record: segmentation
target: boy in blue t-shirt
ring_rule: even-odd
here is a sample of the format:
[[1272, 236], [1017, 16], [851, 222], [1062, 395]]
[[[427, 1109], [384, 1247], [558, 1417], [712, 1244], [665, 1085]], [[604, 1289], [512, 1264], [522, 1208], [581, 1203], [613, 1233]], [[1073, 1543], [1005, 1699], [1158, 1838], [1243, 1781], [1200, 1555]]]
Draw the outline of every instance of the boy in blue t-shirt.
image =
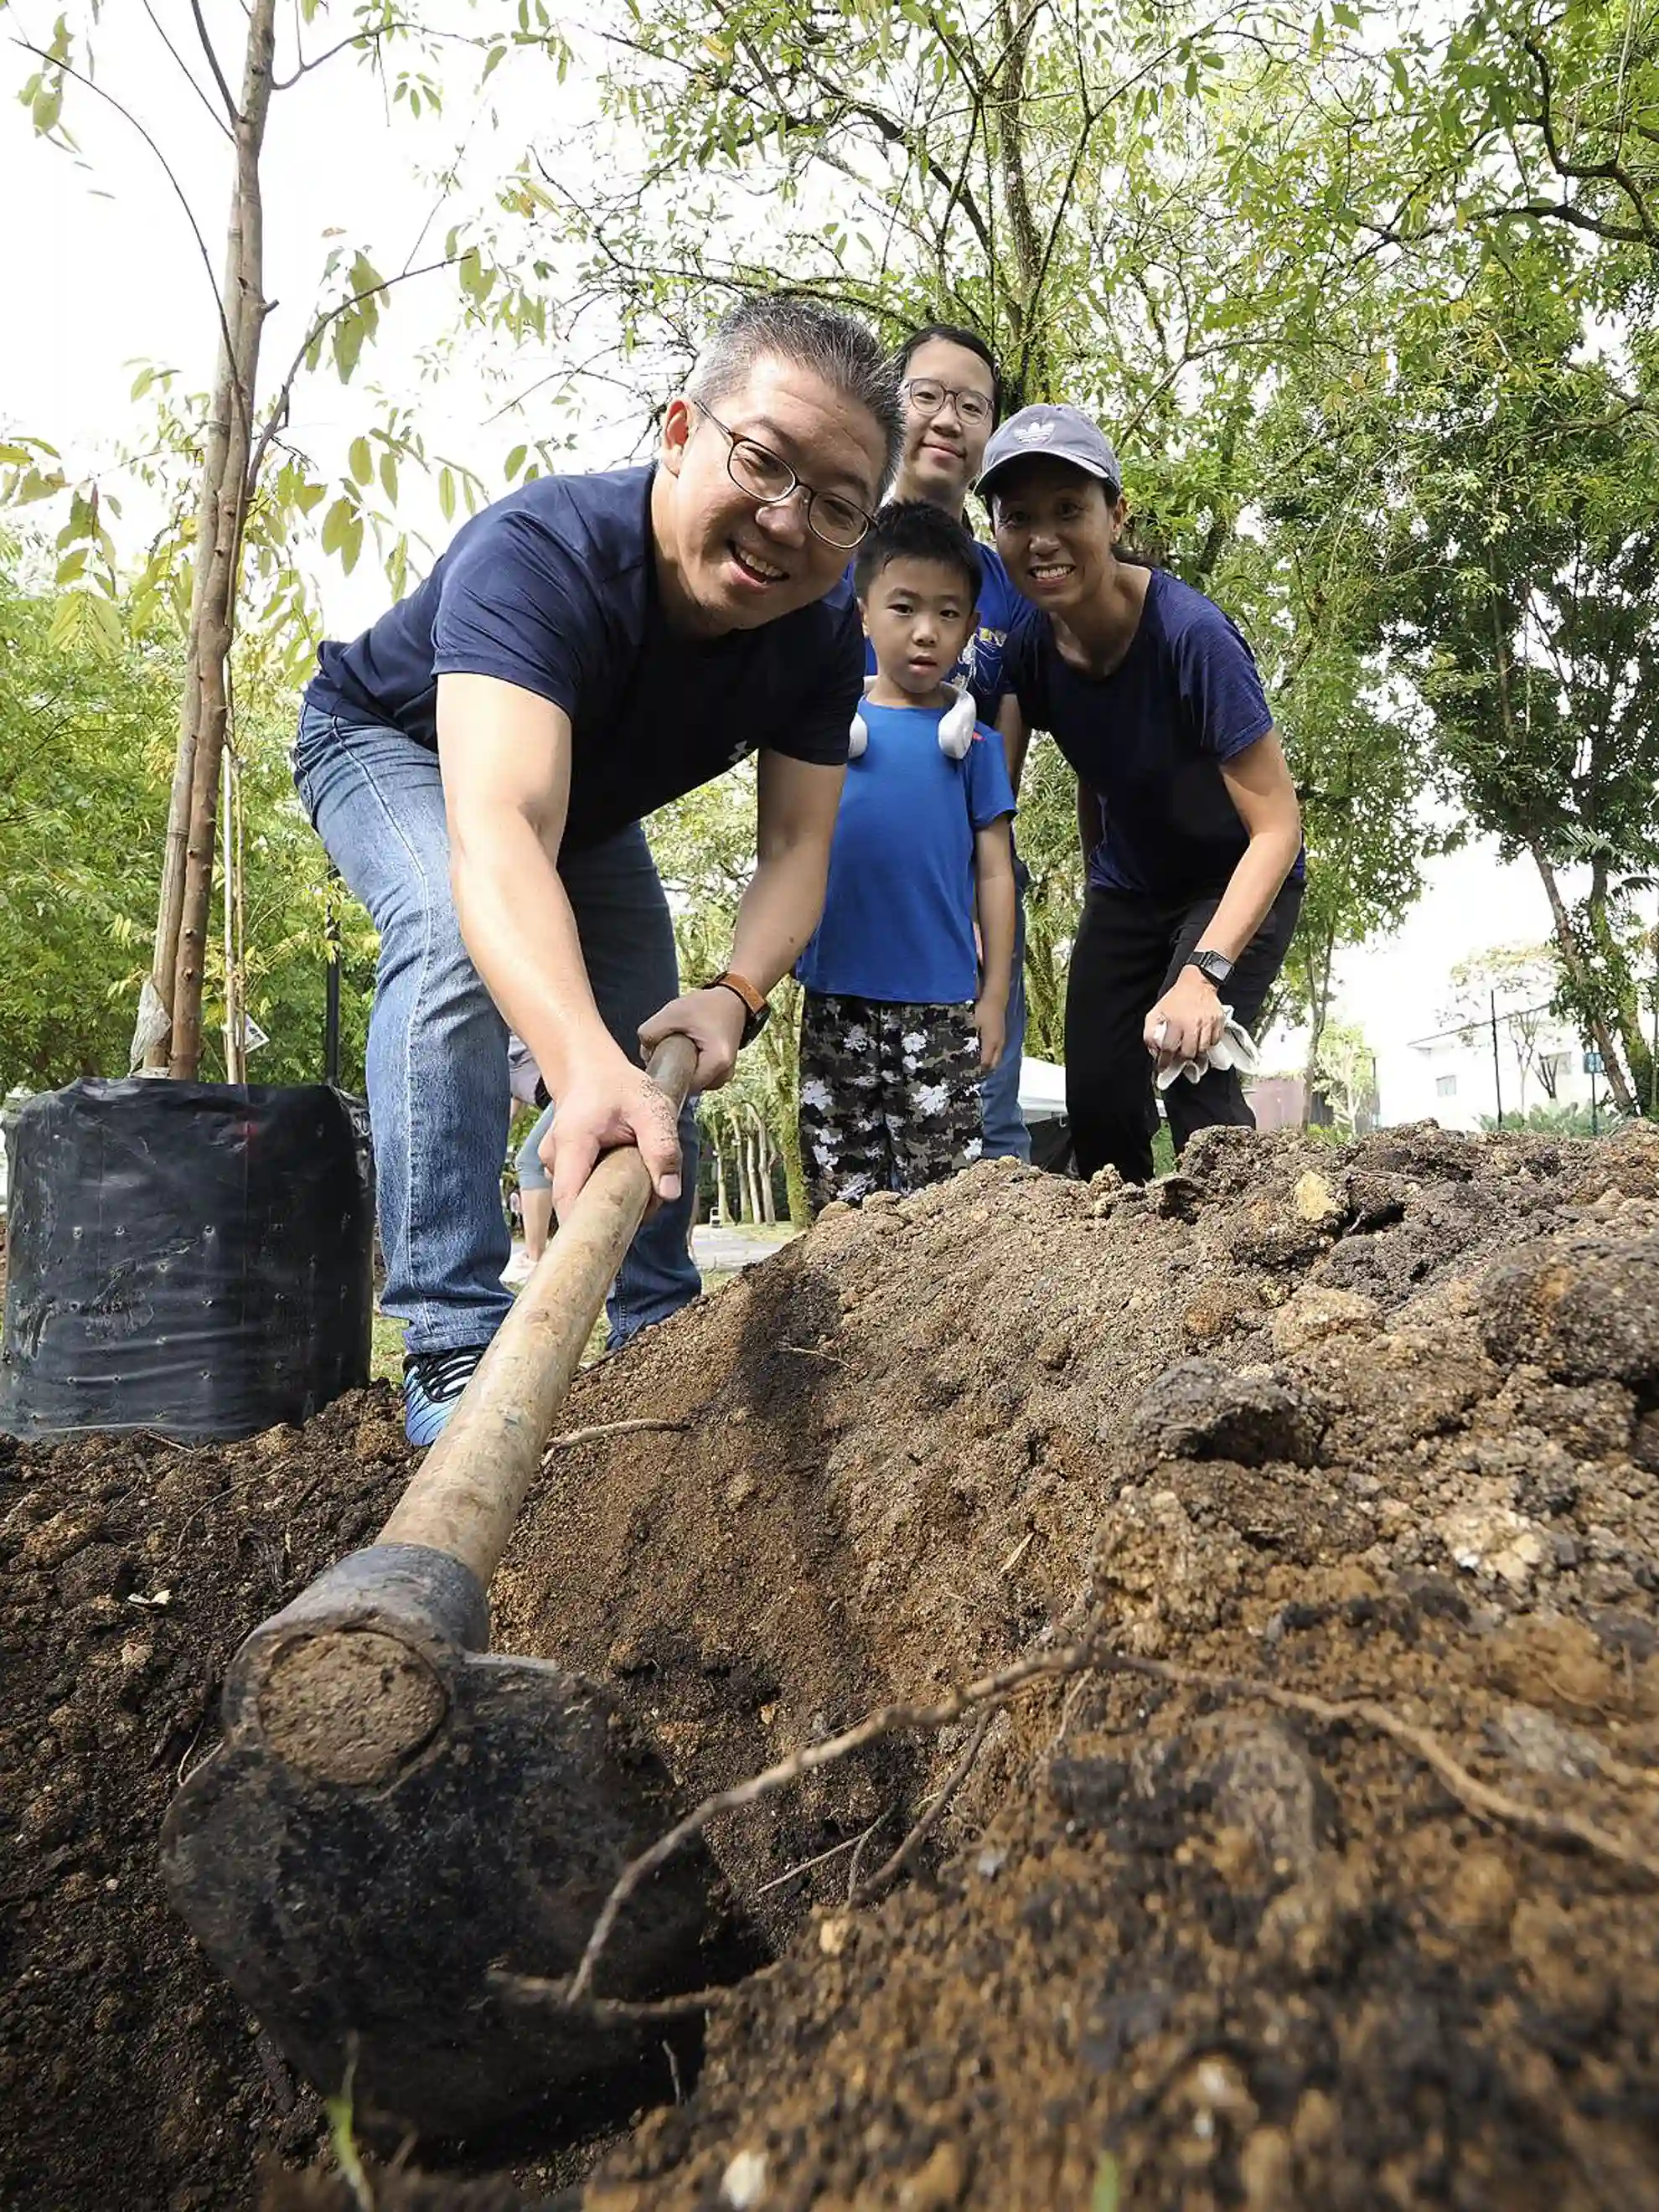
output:
[[[874, 1190], [910, 1191], [944, 1178], [980, 1157], [982, 1138], [981, 1077], [998, 1064], [1003, 1048], [1014, 932], [1014, 888], [1009, 825], [1015, 806], [1000, 737], [974, 719], [973, 698], [946, 682], [976, 623], [981, 556], [966, 529], [930, 502], [912, 501], [884, 507], [859, 550], [854, 580], [877, 668], [854, 726], [848, 775], [835, 830], [823, 917], [796, 969], [805, 992], [800, 1049], [800, 1135], [809, 1192], [815, 1211], [835, 1199], [860, 1200]], [[975, 946], [976, 908], [983, 956]]]

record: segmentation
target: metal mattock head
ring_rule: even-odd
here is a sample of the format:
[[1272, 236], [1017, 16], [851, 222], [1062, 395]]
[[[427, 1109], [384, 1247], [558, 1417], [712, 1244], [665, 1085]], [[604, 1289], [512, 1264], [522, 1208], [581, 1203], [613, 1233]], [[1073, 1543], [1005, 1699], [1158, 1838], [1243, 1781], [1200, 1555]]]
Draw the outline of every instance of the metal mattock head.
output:
[[[294, 2064], [329, 2094], [350, 2083], [358, 2112], [428, 2135], [469, 2134], [629, 2060], [637, 2033], [579, 2014], [508, 2006], [489, 1980], [495, 1966], [558, 1979], [572, 1972], [605, 1897], [624, 1866], [672, 1826], [680, 1811], [661, 1759], [604, 1687], [546, 1663], [488, 1655], [485, 1595], [471, 1572], [439, 1551], [392, 1544], [353, 1554], [245, 1642], [226, 1680], [223, 1742], [177, 1795], [163, 1828], [162, 1867], [169, 1893], [199, 1941]], [[641, 1999], [701, 1985], [731, 1908], [701, 1844], [670, 1862], [633, 1899], [606, 1959], [605, 1996]]]

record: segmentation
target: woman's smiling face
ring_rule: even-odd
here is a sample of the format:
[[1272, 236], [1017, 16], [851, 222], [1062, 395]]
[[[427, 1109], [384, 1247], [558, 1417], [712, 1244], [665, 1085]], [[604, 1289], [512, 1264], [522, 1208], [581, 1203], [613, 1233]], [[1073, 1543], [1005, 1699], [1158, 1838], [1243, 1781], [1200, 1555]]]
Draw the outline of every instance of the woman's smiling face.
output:
[[991, 499], [997, 549], [1018, 590], [1037, 606], [1060, 614], [1089, 602], [1109, 579], [1126, 513], [1123, 499], [1099, 479], [1056, 458], [1036, 455], [999, 471]]

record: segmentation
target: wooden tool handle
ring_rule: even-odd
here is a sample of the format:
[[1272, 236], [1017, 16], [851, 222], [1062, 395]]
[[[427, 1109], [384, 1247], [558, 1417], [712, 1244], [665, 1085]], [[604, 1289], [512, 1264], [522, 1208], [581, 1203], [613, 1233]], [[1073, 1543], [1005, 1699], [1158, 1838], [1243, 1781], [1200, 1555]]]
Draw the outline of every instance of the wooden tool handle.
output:
[[[650, 1177], [637, 1148], [628, 1145], [602, 1157], [492, 1341], [454, 1412], [382, 1530], [378, 1541], [422, 1546], [445, 1553], [467, 1565], [487, 1588], [507, 1543], [560, 1405], [568, 1392], [608, 1291], [652, 1194]], [[697, 1050], [690, 1039], [677, 1035], [666, 1038], [653, 1054], [647, 1073], [678, 1110], [695, 1069]]]

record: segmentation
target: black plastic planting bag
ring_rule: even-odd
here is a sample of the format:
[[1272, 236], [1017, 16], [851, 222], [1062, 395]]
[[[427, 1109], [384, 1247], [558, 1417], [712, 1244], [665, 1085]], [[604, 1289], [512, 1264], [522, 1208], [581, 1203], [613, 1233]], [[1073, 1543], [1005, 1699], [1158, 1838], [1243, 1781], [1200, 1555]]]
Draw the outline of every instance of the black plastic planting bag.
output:
[[368, 1376], [373, 1301], [373, 1173], [365, 1127], [346, 1097], [328, 1086], [249, 1087], [135, 1079], [84, 1082], [28, 1100], [7, 1122], [10, 1184], [3, 1344], [0, 1350], [0, 1431], [37, 1438], [83, 1431], [148, 1428], [184, 1441], [225, 1440], [306, 1418]]

